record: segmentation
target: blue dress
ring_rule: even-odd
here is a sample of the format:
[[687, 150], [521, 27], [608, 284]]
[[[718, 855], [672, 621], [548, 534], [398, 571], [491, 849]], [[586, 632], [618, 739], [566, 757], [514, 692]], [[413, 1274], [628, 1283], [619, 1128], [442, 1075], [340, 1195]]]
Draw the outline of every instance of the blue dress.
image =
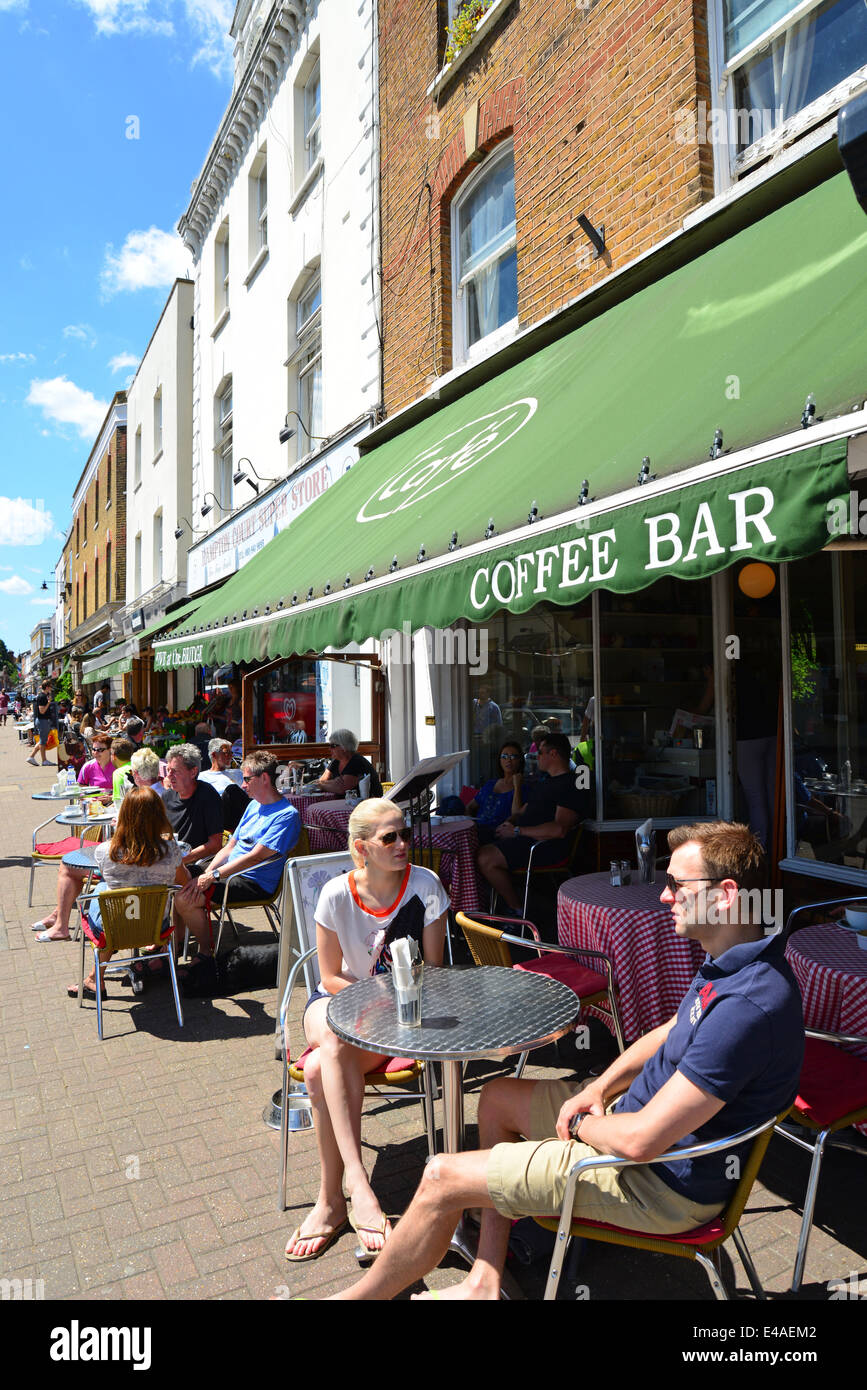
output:
[[481, 788], [476, 798], [478, 805], [477, 824], [497, 826], [508, 818], [511, 813], [513, 797], [513, 791], [495, 793], [493, 789], [498, 779], [490, 779]]

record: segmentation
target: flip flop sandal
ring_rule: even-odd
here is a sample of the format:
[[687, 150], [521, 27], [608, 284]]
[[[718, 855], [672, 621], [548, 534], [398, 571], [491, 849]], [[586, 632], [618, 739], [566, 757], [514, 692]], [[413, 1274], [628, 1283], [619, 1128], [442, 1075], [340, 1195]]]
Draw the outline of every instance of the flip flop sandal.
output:
[[[96, 1001], [96, 990], [85, 984], [82, 991], [82, 998], [93, 1001]], [[67, 997], [78, 1000], [78, 986], [67, 986]], [[104, 989], [101, 996], [103, 1002], [107, 1000], [107, 993]]]
[[356, 1224], [351, 1211], [348, 1215], [349, 1224], [359, 1237], [359, 1244], [353, 1254], [360, 1265], [371, 1264], [381, 1253], [384, 1246], [372, 1249], [365, 1244], [363, 1238], [363, 1233], [382, 1235], [385, 1242], [387, 1224], [396, 1222], [398, 1218], [383, 1214], [379, 1226], [371, 1227]]
[[37, 933], [34, 939], [38, 942], [42, 944], [57, 942], [66, 942], [72, 940], [72, 937], [69, 933], [65, 936], [53, 937], [49, 934], [49, 930], [44, 930]]
[[317, 1259], [327, 1251], [330, 1247], [340, 1236], [346, 1228], [348, 1222], [345, 1218], [337, 1228], [327, 1231], [318, 1231], [302, 1236], [300, 1226], [294, 1230], [287, 1243], [302, 1240], [313, 1240], [320, 1239], [324, 1242], [317, 1250], [303, 1255], [284, 1252], [284, 1258], [290, 1262], [305, 1262]]

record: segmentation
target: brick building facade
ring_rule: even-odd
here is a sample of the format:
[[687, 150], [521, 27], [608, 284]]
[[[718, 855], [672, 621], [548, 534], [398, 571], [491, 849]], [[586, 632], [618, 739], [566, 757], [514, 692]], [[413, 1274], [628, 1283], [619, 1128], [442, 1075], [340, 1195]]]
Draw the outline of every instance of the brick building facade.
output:
[[68, 630], [65, 640], [78, 645], [80, 655], [110, 638], [112, 614], [125, 602], [126, 562], [126, 393], [118, 391], [112, 400], [104, 422], [75, 490], [70, 533], [64, 550], [67, 596]]
[[[518, 329], [536, 323], [679, 228], [685, 216], [713, 193], [712, 151], [707, 143], [680, 141], [678, 115], [708, 100], [707, 6], [694, 0], [658, 0], [644, 5], [567, 0], [499, 0], [475, 49], [460, 55], [443, 78], [446, 6], [433, 0], [410, 6], [403, 0], [380, 0], [381, 183], [383, 266], [384, 396], [389, 415], [424, 393], [433, 381], [459, 364], [453, 342], [453, 206], [461, 187], [483, 160], [507, 140], [513, 140]], [[605, 232], [605, 254], [597, 259], [576, 220], [581, 212]]]

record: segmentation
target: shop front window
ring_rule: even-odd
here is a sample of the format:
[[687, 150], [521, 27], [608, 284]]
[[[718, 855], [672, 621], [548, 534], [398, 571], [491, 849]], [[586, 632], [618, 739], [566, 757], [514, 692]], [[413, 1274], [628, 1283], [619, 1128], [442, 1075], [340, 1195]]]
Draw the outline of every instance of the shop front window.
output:
[[628, 595], [600, 594], [600, 711], [591, 710], [590, 737], [601, 738], [603, 805], [598, 811], [606, 820], [688, 819], [717, 813], [717, 796], [713, 706], [712, 599], [710, 580], [688, 582], [664, 579], [642, 591]]
[[299, 758], [304, 756], [301, 745], [326, 743], [330, 732], [336, 728], [351, 729], [360, 744], [373, 742], [374, 710], [371, 672], [368, 664], [338, 661], [294, 659], [275, 664], [253, 678], [253, 740], [256, 745], [299, 745]]
[[592, 613], [590, 601], [571, 609], [541, 604], [526, 616], [500, 612], [486, 624], [487, 672], [470, 683], [472, 705], [470, 719], [471, 738], [470, 781], [476, 788], [492, 776], [501, 776], [496, 754], [505, 739], [515, 740], [529, 756], [526, 771], [533, 774], [538, 729], [565, 733], [573, 748], [584, 740], [584, 721], [593, 691]]
[[867, 866], [867, 610], [867, 555], [861, 550], [824, 552], [789, 566], [790, 650], [793, 752], [792, 821], [789, 838], [797, 858], [863, 869]]

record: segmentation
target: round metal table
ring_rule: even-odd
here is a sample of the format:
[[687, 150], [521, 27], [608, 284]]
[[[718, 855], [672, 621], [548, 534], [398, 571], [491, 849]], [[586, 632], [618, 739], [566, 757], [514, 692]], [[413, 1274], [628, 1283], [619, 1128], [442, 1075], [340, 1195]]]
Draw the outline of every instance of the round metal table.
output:
[[444, 1151], [457, 1152], [463, 1148], [464, 1130], [462, 1064], [468, 1060], [505, 1057], [551, 1043], [568, 1031], [581, 1013], [578, 998], [568, 986], [544, 976], [497, 967], [427, 967], [424, 972], [421, 1027], [399, 1026], [396, 1016], [396, 1003], [390, 975], [379, 975], [353, 984], [331, 998], [327, 1012], [328, 1025], [340, 1039], [374, 1053], [443, 1063]]
[[78, 870], [88, 872], [94, 871], [96, 866], [95, 857], [95, 845], [85, 845], [78, 849], [64, 854], [61, 862], [68, 867]]
[[98, 815], [86, 815], [72, 808], [62, 812], [55, 818], [59, 824], [77, 827], [85, 827], [89, 825], [106, 825], [114, 820], [116, 812], [113, 807], [107, 809]]
[[64, 788], [62, 792], [54, 792], [48, 791], [31, 794], [31, 799], [43, 801], [48, 800], [61, 801], [65, 799], [72, 800], [86, 796], [89, 794], [93, 795], [96, 789], [89, 787], [75, 785], [75, 788]]

